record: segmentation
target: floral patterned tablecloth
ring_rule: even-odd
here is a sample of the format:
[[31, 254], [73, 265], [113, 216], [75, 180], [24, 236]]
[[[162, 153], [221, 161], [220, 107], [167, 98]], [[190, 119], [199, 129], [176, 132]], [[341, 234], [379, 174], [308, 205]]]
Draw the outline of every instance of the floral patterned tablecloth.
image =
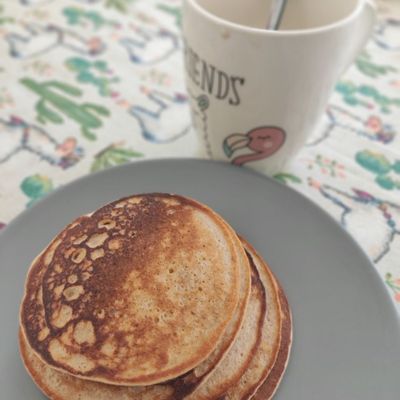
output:
[[[16, 215], [56, 188], [82, 175], [127, 162], [145, 158], [187, 156], [198, 156], [198, 142], [191, 125], [188, 101], [184, 86], [180, 31], [181, 21], [181, 0], [0, 0], [0, 227], [4, 228]], [[338, 82], [323, 120], [307, 145], [290, 165], [275, 178], [301, 192], [333, 215], [357, 240], [374, 262], [396, 304], [400, 306], [400, 2], [396, 0], [379, 0], [379, 21], [371, 40], [353, 65]]]

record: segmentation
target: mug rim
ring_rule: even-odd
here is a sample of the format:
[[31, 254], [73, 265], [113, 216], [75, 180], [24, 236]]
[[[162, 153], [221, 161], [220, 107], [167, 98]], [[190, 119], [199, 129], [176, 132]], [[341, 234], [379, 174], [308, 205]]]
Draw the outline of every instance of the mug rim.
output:
[[312, 34], [321, 33], [333, 30], [345, 25], [356, 18], [370, 0], [357, 0], [357, 3], [353, 10], [346, 16], [328, 24], [312, 28], [288, 30], [271, 30], [247, 26], [227, 20], [214, 14], [199, 4], [197, 0], [183, 0], [188, 4], [205, 18], [208, 19], [217, 24], [237, 31], [259, 35], [268, 35], [280, 37], [287, 36], [309, 35]]

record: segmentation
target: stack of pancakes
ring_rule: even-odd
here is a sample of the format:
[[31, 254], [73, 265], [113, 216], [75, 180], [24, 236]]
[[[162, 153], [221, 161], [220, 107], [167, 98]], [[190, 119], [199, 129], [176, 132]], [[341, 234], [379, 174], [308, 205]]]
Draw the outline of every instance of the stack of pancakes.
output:
[[66, 227], [33, 262], [28, 273], [20, 314], [20, 349], [25, 366], [38, 387], [51, 399], [64, 400], [173, 400], [270, 399], [276, 390], [286, 367], [290, 351], [292, 332], [290, 311], [284, 292], [264, 261], [246, 241], [239, 238], [228, 224], [211, 209], [193, 200], [171, 194], [144, 194], [121, 199], [105, 206], [93, 213], [79, 218]]

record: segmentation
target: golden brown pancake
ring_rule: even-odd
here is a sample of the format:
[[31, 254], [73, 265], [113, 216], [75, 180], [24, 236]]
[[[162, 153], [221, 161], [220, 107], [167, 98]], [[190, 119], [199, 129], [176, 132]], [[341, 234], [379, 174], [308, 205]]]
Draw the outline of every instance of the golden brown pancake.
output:
[[[278, 386], [286, 368], [290, 351], [292, 334], [291, 316], [289, 306], [285, 295], [282, 289], [266, 263], [251, 245], [246, 241], [242, 239], [242, 242], [247, 253], [256, 267], [267, 293], [274, 293], [276, 301], [278, 302], [279, 324], [277, 326], [275, 318], [271, 319], [272, 315], [270, 312], [271, 308], [268, 309], [261, 340], [246, 371], [236, 383], [229, 388], [225, 395], [220, 397], [221, 400], [245, 400], [253, 398], [260, 400], [267, 400], [271, 398], [275, 392]], [[267, 304], [271, 303], [267, 297]], [[280, 331], [277, 338], [276, 331]]]
[[162, 194], [151, 194], [128, 197], [103, 207], [89, 216], [80, 217], [59, 234], [49, 246], [32, 264], [27, 279], [24, 298], [21, 308], [21, 327], [30, 347], [43, 362], [58, 370], [84, 379], [118, 385], [142, 385], [158, 383], [177, 377], [196, 367], [212, 353], [222, 337], [238, 306], [240, 278], [239, 273], [243, 259], [243, 250], [233, 230], [212, 210], [194, 201], [179, 196]]
[[[102, 383], [85, 380], [80, 379], [52, 368], [42, 361], [30, 347], [21, 328], [19, 337], [20, 341], [20, 352], [26, 368], [36, 384], [45, 395], [52, 399], [59, 400], [68, 400], [72, 399], [87, 400], [107, 400], [111, 399], [122, 400], [176, 400], [182, 398], [186, 394], [195, 389], [200, 382], [212, 371], [215, 366], [212, 362], [217, 363], [221, 360], [221, 351], [215, 351], [211, 357], [201, 364], [195, 369], [189, 373], [172, 381], [156, 385], [140, 387], [131, 387], [110, 385]], [[249, 275], [246, 269], [242, 268], [241, 280], [242, 298], [238, 311], [242, 312], [242, 308], [246, 308], [248, 301], [248, 296], [245, 291], [250, 284]], [[237, 315], [230, 325], [230, 335], [234, 329], [239, 330], [240, 326], [237, 326], [239, 319]], [[223, 342], [216, 347], [223, 348]], [[224, 336], [228, 337], [227, 332]]]
[[[286, 367], [290, 349], [292, 333], [291, 318], [288, 302], [283, 291], [273, 278], [266, 266], [256, 254], [252, 252], [253, 268], [257, 265], [259, 269], [259, 274], [252, 272], [252, 296], [247, 310], [252, 310], [262, 304], [265, 310], [267, 295], [263, 288], [278, 289], [275, 293], [278, 297], [281, 314], [280, 344], [276, 359], [271, 369], [268, 369], [268, 354], [272, 354], [267, 345], [271, 341], [262, 330], [258, 335], [257, 343], [247, 364], [247, 369], [243, 376], [223, 395], [217, 398], [222, 399], [246, 399], [267, 400], [272, 397], [278, 386]], [[169, 383], [156, 385], [150, 388], [146, 387], [121, 387], [83, 380], [60, 372], [43, 363], [30, 348], [21, 330], [20, 337], [20, 347], [23, 360], [27, 369], [40, 389], [50, 398], [56, 400], [78, 399], [83, 400], [108, 400], [112, 398], [118, 400], [150, 400], [179, 399], [179, 395], [174, 394], [174, 386]], [[213, 372], [204, 383], [204, 386], [208, 385], [217, 378], [221, 381], [216, 383], [219, 389], [225, 385], [228, 376], [235, 377], [236, 367], [240, 368], [241, 361], [240, 350], [244, 350], [246, 346], [245, 339], [251, 337], [251, 328], [256, 324], [247, 316], [237, 339], [227, 356], [223, 360], [219, 367], [225, 363], [227, 370], [221, 369], [213, 376]], [[251, 311], [248, 315], [255, 314], [262, 322], [261, 327], [266, 328], [265, 318], [260, 318], [260, 313]], [[205, 392], [199, 391], [198, 396], [194, 393], [189, 397], [197, 400], [202, 399]], [[214, 399], [217, 392], [208, 392], [205, 398], [209, 400]], [[259, 296], [253, 296], [256, 292], [261, 293], [263, 301], [255, 301]], [[267, 338], [267, 343], [261, 344], [260, 337]], [[265, 353], [258, 354], [255, 350], [260, 351], [260, 348]], [[241, 346], [234, 345], [241, 342]], [[260, 285], [261, 281], [266, 286]], [[242, 332], [248, 332], [244, 336]], [[248, 328], [244, 329], [246, 323]], [[213, 389], [214, 385], [208, 387]], [[264, 273], [261, 267], [265, 268]]]

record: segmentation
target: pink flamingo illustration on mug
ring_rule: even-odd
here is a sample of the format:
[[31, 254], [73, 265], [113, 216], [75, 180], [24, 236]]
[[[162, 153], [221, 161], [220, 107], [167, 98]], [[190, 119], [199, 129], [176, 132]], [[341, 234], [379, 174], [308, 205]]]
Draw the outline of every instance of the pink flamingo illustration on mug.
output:
[[246, 163], [267, 158], [276, 153], [284, 144], [286, 135], [284, 130], [282, 128], [271, 126], [263, 126], [251, 130], [246, 134], [241, 134], [237, 133], [229, 135], [223, 142], [223, 148], [225, 153], [228, 158], [231, 158], [235, 152], [241, 149], [247, 149], [251, 151], [250, 153], [241, 154], [232, 160], [232, 164], [240, 166]]

